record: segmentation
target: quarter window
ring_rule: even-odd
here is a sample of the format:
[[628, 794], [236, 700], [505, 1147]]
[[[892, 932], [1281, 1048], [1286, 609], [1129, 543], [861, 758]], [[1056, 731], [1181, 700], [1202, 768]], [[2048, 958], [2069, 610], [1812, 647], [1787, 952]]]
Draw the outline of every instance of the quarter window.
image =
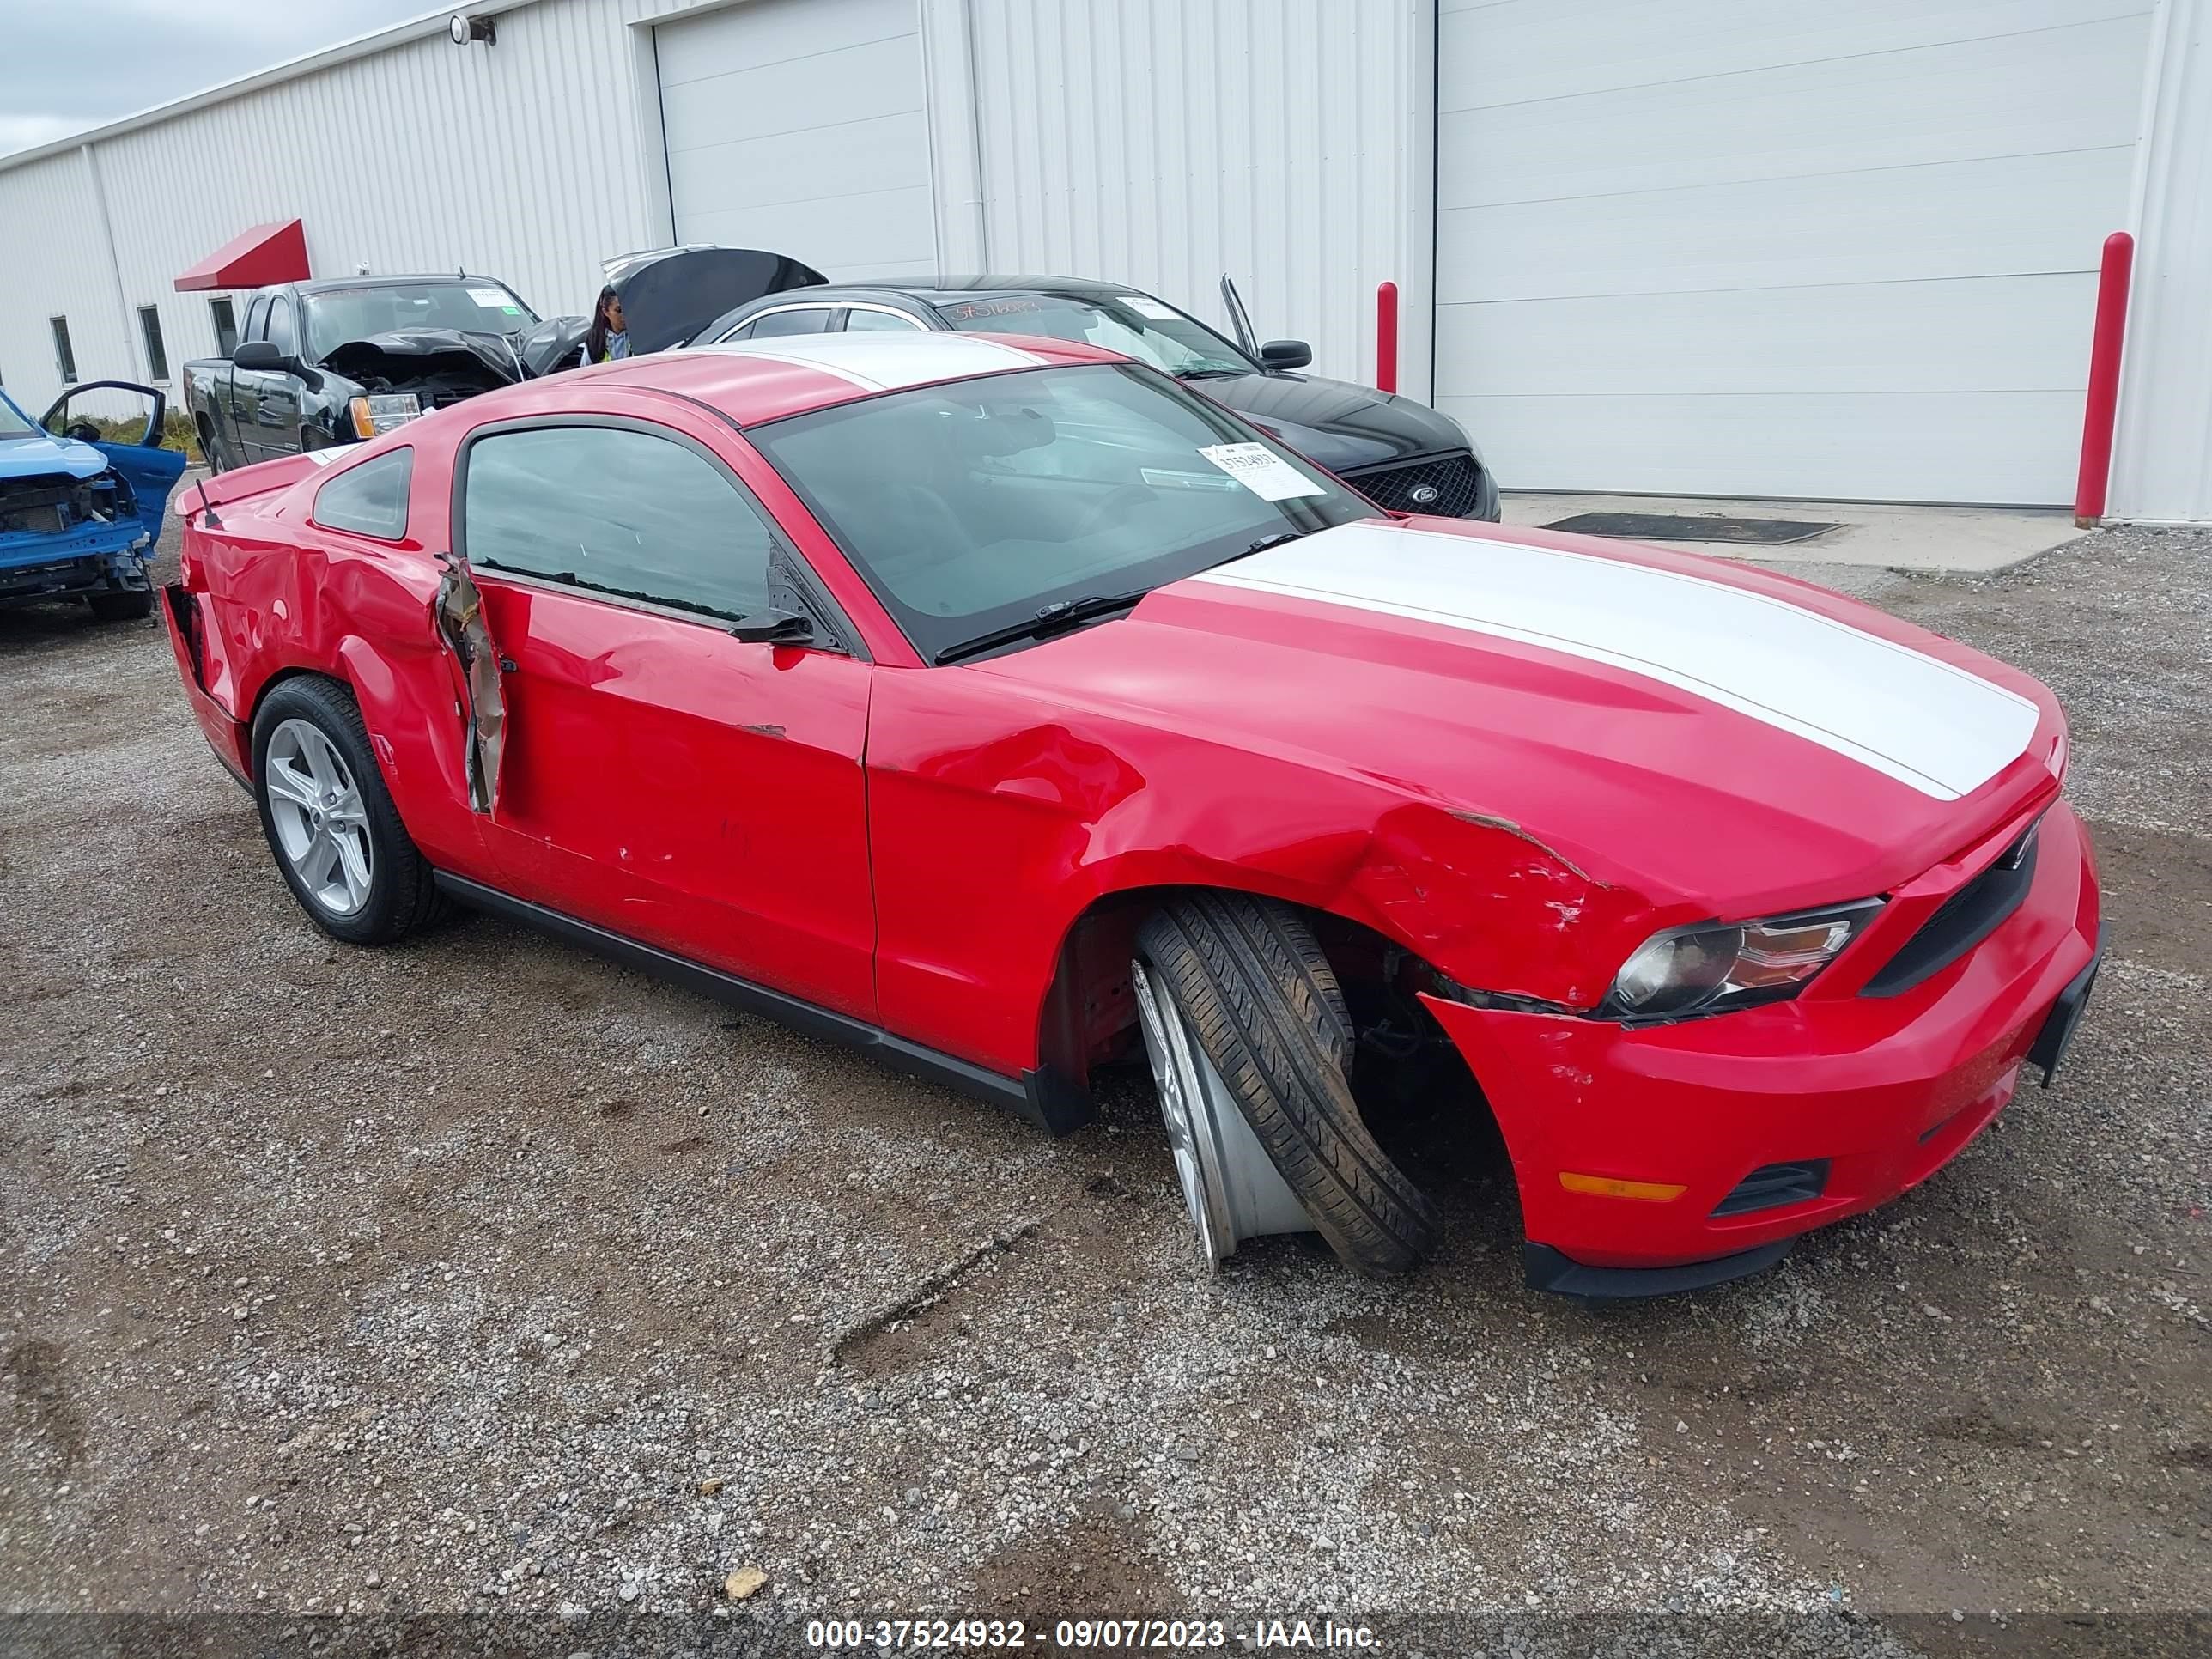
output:
[[249, 304], [245, 337], [250, 340], [258, 340], [265, 337], [265, 330], [270, 302], [270, 296], [263, 295], [252, 299]]
[[773, 312], [758, 318], [736, 337], [757, 339], [775, 337], [819, 333], [827, 331], [831, 310], [823, 307], [805, 307]]
[[769, 609], [769, 565], [778, 541], [765, 515], [704, 454], [672, 438], [624, 428], [581, 426], [533, 428], [495, 434], [476, 441], [467, 453], [462, 518], [463, 550], [472, 565], [532, 575], [590, 592], [733, 622]]
[[920, 330], [922, 325], [918, 321], [902, 313], [855, 307], [848, 313], [846, 331], [912, 331]]
[[409, 491], [411, 480], [411, 448], [402, 447], [350, 467], [329, 479], [318, 491], [311, 514], [317, 524], [382, 540], [398, 542], [406, 538]]

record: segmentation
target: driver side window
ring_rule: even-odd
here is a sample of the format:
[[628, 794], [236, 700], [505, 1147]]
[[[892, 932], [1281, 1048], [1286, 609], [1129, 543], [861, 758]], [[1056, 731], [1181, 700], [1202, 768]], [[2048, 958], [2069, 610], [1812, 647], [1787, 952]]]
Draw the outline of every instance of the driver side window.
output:
[[592, 594], [671, 609], [726, 625], [769, 610], [770, 566], [780, 543], [765, 514], [704, 453], [677, 438], [618, 427], [566, 426], [498, 432], [474, 441], [466, 454], [461, 530], [465, 556], [475, 566], [537, 577]]
[[281, 295], [272, 301], [267, 319], [267, 339], [289, 356], [296, 353], [296, 341], [290, 301]]

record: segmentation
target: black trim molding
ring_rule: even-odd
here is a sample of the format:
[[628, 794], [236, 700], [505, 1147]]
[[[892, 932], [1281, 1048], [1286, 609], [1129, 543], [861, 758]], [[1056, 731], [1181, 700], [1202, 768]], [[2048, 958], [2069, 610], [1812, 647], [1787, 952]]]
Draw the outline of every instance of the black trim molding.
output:
[[1634, 1269], [1598, 1267], [1579, 1264], [1553, 1247], [1532, 1242], [1523, 1243], [1523, 1261], [1527, 1282], [1531, 1289], [1592, 1301], [1636, 1298], [1696, 1291], [1761, 1272], [1778, 1262], [1797, 1242], [1793, 1236], [1746, 1251], [1703, 1261], [1664, 1267]]
[[804, 1034], [857, 1048], [892, 1068], [1007, 1109], [1054, 1136], [1067, 1134], [1097, 1115], [1086, 1092], [1046, 1067], [1009, 1078], [895, 1035], [879, 1027], [712, 968], [449, 872], [439, 870], [434, 876], [438, 887], [460, 904], [523, 924], [545, 934], [695, 992], [775, 1020]]

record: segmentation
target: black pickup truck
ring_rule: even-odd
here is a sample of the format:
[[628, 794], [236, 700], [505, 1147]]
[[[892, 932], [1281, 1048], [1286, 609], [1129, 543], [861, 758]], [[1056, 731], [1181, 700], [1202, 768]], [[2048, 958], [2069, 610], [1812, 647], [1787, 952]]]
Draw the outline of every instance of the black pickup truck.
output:
[[[589, 319], [580, 315], [541, 319], [501, 281], [462, 275], [335, 277], [257, 290], [250, 300], [239, 343], [228, 359], [196, 360], [183, 365], [184, 400], [211, 465], [219, 471], [363, 439], [468, 397], [578, 364]], [[640, 355], [678, 344], [724, 310], [769, 293], [825, 281], [819, 272], [785, 256], [757, 250], [695, 246], [648, 250], [606, 261], [604, 279], [623, 298], [631, 351]]]
[[490, 277], [451, 275], [337, 278], [280, 285], [252, 295], [238, 344], [230, 358], [190, 361], [183, 365], [183, 397], [210, 464], [220, 470], [367, 438], [434, 409], [544, 372], [532, 359], [547, 349], [538, 317], [505, 283]]

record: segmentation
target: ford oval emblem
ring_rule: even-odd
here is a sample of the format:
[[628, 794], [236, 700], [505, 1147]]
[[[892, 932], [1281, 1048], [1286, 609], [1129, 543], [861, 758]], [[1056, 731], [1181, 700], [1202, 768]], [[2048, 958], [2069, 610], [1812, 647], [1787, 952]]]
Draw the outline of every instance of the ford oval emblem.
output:
[[1410, 499], [1413, 503], [1422, 506], [1432, 505], [1439, 499], [1440, 492], [1435, 486], [1424, 484], [1416, 487], [1410, 493]]

